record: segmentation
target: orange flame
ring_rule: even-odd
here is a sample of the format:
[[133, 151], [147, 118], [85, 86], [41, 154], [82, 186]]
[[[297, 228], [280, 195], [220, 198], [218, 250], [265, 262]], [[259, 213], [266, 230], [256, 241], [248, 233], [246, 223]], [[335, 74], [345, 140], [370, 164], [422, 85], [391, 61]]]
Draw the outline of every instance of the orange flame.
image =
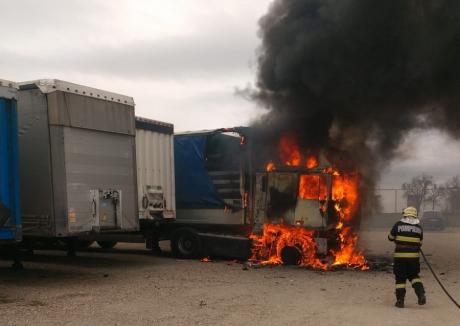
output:
[[318, 161], [316, 157], [312, 155], [311, 155], [307, 157], [306, 163], [306, 167], [310, 169], [312, 169], [318, 166]]
[[[299, 167], [304, 164], [305, 168], [311, 169], [315, 168], [319, 166], [318, 158], [309, 151], [306, 151], [307, 155], [305, 156], [302, 155], [299, 147], [297, 139], [294, 134], [290, 134], [281, 137], [278, 146], [279, 157], [285, 166], [295, 167]], [[267, 172], [275, 171], [275, 165], [271, 160], [267, 165]]]
[[271, 172], [275, 170], [275, 165], [274, 163], [270, 161], [267, 165], [266, 167], [266, 171], [269, 172]]
[[[328, 167], [323, 172], [332, 175], [332, 198], [338, 218], [336, 228], [338, 235], [339, 249], [329, 251], [334, 258], [332, 266], [343, 265], [364, 270], [369, 268], [361, 251], [357, 249], [358, 236], [352, 227], [353, 220], [359, 217], [359, 175], [355, 173], [344, 173], [333, 167]], [[263, 236], [251, 235], [254, 242], [253, 255], [252, 260], [260, 260], [264, 264], [282, 264], [281, 252], [285, 246], [295, 247], [300, 251], [302, 256], [301, 265], [324, 269], [330, 268], [318, 259], [316, 253], [316, 244], [313, 237], [314, 231], [308, 230], [300, 226], [293, 226], [265, 224]], [[297, 167], [303, 165], [310, 169], [318, 167], [318, 158], [313, 155], [308, 155], [303, 160], [295, 135], [291, 134], [281, 137], [278, 146], [280, 158], [284, 165]], [[324, 201], [328, 199], [327, 182], [319, 175], [300, 175], [298, 198], [303, 199], [314, 199], [323, 201], [320, 205], [320, 209], [326, 212], [327, 206]], [[270, 160], [265, 169], [270, 172], [275, 170], [275, 164]], [[312, 151], [305, 151], [306, 154]]]
[[336, 175], [333, 178], [333, 190], [332, 197], [335, 202], [336, 200], [335, 208], [339, 216], [339, 220], [336, 226], [336, 229], [339, 233], [339, 243], [340, 247], [337, 251], [331, 251], [335, 258], [333, 265], [346, 265], [354, 267], [358, 267], [364, 270], [369, 269], [367, 262], [361, 251], [357, 249], [358, 236], [349, 225], [357, 216], [359, 207], [359, 175], [355, 173], [356, 174], [342, 175], [344, 176]]
[[297, 141], [294, 135], [287, 135], [280, 138], [278, 148], [280, 155], [281, 160], [288, 166], [292, 166], [296, 167], [301, 165], [301, 155]]
[[302, 199], [321, 200], [325, 200], [327, 197], [327, 189], [325, 180], [319, 175], [302, 175], [300, 177], [299, 190], [298, 197]]
[[316, 255], [316, 244], [314, 238], [314, 231], [300, 227], [277, 224], [264, 224], [263, 236], [253, 235], [249, 236], [253, 241], [253, 255], [251, 259], [259, 262], [264, 265], [279, 265], [283, 263], [282, 258], [282, 250], [286, 247], [294, 247], [300, 252], [300, 265], [312, 267], [320, 269], [327, 269], [327, 265], [320, 261]]
[[368, 270], [369, 267], [365, 258], [362, 253], [356, 249], [356, 244], [359, 237], [353, 232], [351, 227], [342, 227], [339, 232], [340, 242], [340, 249], [332, 252], [335, 258], [333, 264], [334, 266], [339, 265], [345, 265], [353, 267], [361, 268], [363, 270]]
[[336, 208], [339, 214], [340, 219], [343, 222], [350, 222], [356, 216], [359, 205], [359, 175], [355, 173], [341, 176], [339, 175], [333, 175], [332, 198], [337, 204]]
[[201, 259], [201, 262], [208, 263], [213, 261], [209, 258], [209, 257], [205, 257]]

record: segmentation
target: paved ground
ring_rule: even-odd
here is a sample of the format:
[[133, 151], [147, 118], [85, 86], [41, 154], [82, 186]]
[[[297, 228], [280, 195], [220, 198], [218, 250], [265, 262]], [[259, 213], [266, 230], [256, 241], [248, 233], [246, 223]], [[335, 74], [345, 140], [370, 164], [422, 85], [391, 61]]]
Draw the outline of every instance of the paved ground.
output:
[[[460, 311], [451, 304], [435, 283], [424, 265], [422, 275], [427, 287], [428, 305], [421, 307], [417, 306], [413, 293], [409, 292], [406, 309], [401, 310], [393, 307], [393, 277], [390, 272], [380, 271], [363, 272], [359, 271], [318, 272], [294, 267], [281, 267], [243, 270], [241, 264], [229, 262], [202, 263], [197, 261], [182, 261], [166, 257], [152, 257], [139, 245], [122, 244], [113, 252], [102, 252], [95, 249], [82, 253], [76, 258], [68, 258], [61, 252], [38, 251], [33, 259], [25, 262], [26, 270], [20, 273], [11, 272], [8, 261], [0, 261], [0, 325], [257, 325], [405, 325], [440, 325], [447, 326], [460, 324]], [[452, 230], [441, 233], [425, 233], [425, 250], [453, 295], [460, 300], [460, 234]], [[385, 241], [386, 232], [368, 231], [361, 237], [369, 255], [388, 258], [393, 246]]]

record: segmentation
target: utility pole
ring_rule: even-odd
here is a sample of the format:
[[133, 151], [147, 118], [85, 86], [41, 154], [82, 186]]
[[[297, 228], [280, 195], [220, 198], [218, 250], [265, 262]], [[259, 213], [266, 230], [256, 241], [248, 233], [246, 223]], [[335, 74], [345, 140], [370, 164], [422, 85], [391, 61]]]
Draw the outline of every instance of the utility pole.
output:
[[396, 188], [380, 188], [375, 190], [380, 191], [394, 191], [394, 213], [398, 213], [398, 191], [402, 189]]

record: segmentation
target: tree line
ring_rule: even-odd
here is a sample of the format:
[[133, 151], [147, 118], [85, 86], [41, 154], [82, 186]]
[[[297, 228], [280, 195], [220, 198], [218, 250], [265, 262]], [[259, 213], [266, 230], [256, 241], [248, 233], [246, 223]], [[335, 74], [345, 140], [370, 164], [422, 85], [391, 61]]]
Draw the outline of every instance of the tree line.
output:
[[434, 179], [432, 175], [423, 174], [418, 176], [413, 177], [411, 181], [402, 184], [402, 188], [404, 192], [404, 195], [409, 205], [416, 207], [419, 211], [423, 204], [427, 203], [431, 205], [431, 209], [434, 211], [437, 205], [443, 200], [447, 203], [447, 210], [450, 212], [456, 212], [460, 211], [460, 176], [458, 175], [454, 176], [445, 183], [443, 184], [438, 184], [434, 183]]

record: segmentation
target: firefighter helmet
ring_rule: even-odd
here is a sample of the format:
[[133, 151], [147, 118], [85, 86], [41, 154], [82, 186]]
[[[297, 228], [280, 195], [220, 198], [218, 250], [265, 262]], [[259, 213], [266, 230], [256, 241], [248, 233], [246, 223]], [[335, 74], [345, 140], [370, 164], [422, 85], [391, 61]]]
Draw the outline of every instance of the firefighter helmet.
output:
[[414, 207], [408, 207], [404, 209], [403, 214], [404, 217], [411, 217], [416, 218], [418, 217], [417, 213], [417, 209]]

